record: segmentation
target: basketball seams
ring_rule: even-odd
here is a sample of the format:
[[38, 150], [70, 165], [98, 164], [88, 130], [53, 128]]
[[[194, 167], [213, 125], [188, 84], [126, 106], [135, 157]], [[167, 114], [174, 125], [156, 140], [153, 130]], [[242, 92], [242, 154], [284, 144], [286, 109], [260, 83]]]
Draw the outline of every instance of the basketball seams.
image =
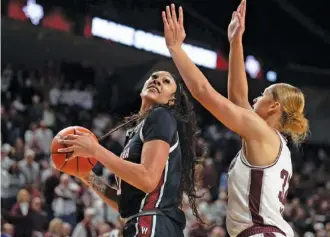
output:
[[92, 166], [94, 167], [94, 165], [91, 161], [90, 158], [87, 158], [88, 161], [91, 165]]
[[[87, 170], [91, 169], [87, 167], [91, 167], [92, 170], [94, 166], [95, 166], [97, 162], [94, 158], [90, 157], [87, 157], [82, 160], [81, 157], [76, 156], [72, 159], [68, 160], [65, 159], [71, 156], [72, 156], [73, 152], [59, 152], [55, 150], [62, 147], [69, 147], [69, 145], [63, 144], [59, 144], [58, 141], [60, 139], [64, 139], [64, 137], [68, 134], [72, 134], [77, 135], [77, 134], [81, 127], [77, 126], [73, 126], [72, 128], [71, 126], [71, 132], [68, 130], [64, 129], [61, 131], [54, 137], [53, 142], [52, 148], [54, 151], [51, 150], [52, 159], [54, 159], [58, 161], [56, 163], [59, 170], [66, 173], [73, 173], [80, 174], [81, 171]], [[82, 132], [87, 132], [88, 130], [88, 135], [92, 135], [97, 141], [97, 137], [90, 131], [88, 129], [82, 128]], [[76, 162], [75, 163], [74, 158], [76, 158]], [[58, 159], [55, 158], [58, 157]], [[64, 160], [63, 158], [64, 155]]]

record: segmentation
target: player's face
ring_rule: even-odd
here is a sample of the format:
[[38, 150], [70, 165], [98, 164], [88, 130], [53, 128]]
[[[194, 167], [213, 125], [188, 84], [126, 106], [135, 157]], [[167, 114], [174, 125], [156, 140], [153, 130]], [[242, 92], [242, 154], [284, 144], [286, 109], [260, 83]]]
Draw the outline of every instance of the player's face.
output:
[[274, 100], [272, 92], [272, 87], [274, 86], [269, 86], [271, 87], [266, 88], [262, 94], [258, 97], [253, 100], [253, 110], [260, 116], [264, 119], [265, 119], [271, 114], [277, 111], [278, 109], [279, 103], [275, 101]]
[[176, 91], [177, 87], [176, 83], [174, 79], [171, 74], [165, 71], [160, 71], [152, 74], [149, 78], [145, 83], [140, 95], [141, 95], [142, 99], [148, 101], [153, 104], [172, 104], [176, 101], [174, 95]]

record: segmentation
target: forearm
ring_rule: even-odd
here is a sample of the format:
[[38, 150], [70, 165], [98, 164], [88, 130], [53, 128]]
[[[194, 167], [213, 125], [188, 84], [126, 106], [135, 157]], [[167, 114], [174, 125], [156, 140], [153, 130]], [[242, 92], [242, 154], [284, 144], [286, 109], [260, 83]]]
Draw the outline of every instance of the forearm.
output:
[[246, 74], [245, 69], [244, 60], [243, 47], [241, 38], [235, 38], [230, 45], [229, 61], [228, 84], [228, 99], [237, 105], [245, 108], [248, 106], [249, 108], [248, 95], [248, 87]]
[[98, 161], [104, 165], [104, 166], [110, 170], [117, 176], [123, 180], [127, 183], [141, 190], [146, 193], [150, 192], [152, 187], [152, 182], [149, 177], [147, 170], [143, 165], [127, 161], [117, 156], [102, 146], [100, 144], [96, 151], [95, 157], [98, 157]]
[[191, 93], [195, 98], [199, 96], [200, 95], [202, 95], [205, 88], [209, 83], [205, 76], [203, 74], [199, 69], [191, 60], [182, 48], [180, 47], [181, 48], [169, 49], [170, 53], [173, 60], [178, 70], [186, 85]]
[[86, 177], [82, 178], [82, 181], [95, 191], [106, 203], [115, 209], [118, 210], [117, 199], [117, 194], [116, 190], [110, 187], [106, 182], [106, 181], [92, 172], [90, 172], [90, 174]]
[[206, 78], [196, 65], [192, 62], [188, 56], [182, 48], [171, 49], [170, 52], [173, 60], [175, 64], [178, 69], [180, 74], [191, 93], [194, 98], [200, 102], [202, 106], [203, 106], [212, 113], [216, 117], [221, 121], [216, 114], [219, 111], [223, 111], [227, 110], [228, 103], [230, 103], [225, 97], [215, 91], [215, 90], [210, 84]]

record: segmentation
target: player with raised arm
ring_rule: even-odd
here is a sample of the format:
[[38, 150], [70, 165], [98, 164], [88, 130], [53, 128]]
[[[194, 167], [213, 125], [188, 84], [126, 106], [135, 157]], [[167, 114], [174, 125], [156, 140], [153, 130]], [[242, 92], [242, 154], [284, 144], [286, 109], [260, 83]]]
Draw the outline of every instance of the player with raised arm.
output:
[[188, 95], [180, 81], [175, 79], [173, 75], [165, 71], [157, 71], [152, 74], [145, 84], [141, 92], [142, 103], [139, 114], [134, 115], [124, 124], [130, 127], [127, 131], [127, 135], [124, 149], [120, 158], [99, 144], [92, 136], [76, 131], [76, 135], [69, 135], [64, 139], [58, 141], [69, 147], [58, 150], [63, 153], [72, 152], [71, 157], [94, 157], [116, 175], [117, 190], [112, 189], [100, 178], [93, 173], [80, 174], [80, 178], [92, 188], [109, 204], [118, 209], [121, 217], [125, 219], [125, 226], [123, 232], [124, 237], [143, 236], [151, 236], [155, 237], [174, 236], [183, 237], [183, 231], [186, 221], [184, 213], [180, 208], [184, 191], [187, 195], [194, 214], [200, 221], [195, 200], [197, 196], [195, 188], [196, 181], [195, 168], [200, 161], [196, 156], [195, 152], [197, 125], [194, 111]]
[[242, 137], [242, 147], [230, 166], [228, 182], [228, 199], [227, 228], [230, 235], [242, 237], [251, 236], [273, 236], [277, 235], [293, 237], [293, 232], [290, 226], [282, 217], [282, 212], [284, 208], [289, 182], [292, 172], [291, 157], [284, 134], [297, 144], [305, 139], [308, 129], [308, 122], [303, 113], [305, 102], [303, 93], [296, 87], [286, 84], [275, 84], [265, 89], [264, 93], [256, 99], [252, 107], [248, 103], [248, 90], [244, 66], [242, 43], [246, 6], [246, 1], [242, 0], [238, 10], [233, 13], [232, 20], [229, 26], [228, 35], [231, 46], [229, 65], [229, 100], [217, 92], [210, 84], [203, 74], [193, 63], [181, 47], [185, 37], [183, 22], [183, 9], [179, 7], [179, 17], [176, 16], [176, 10], [174, 5], [168, 6], [162, 14], [166, 43], [174, 62], [192, 95], [225, 126]]

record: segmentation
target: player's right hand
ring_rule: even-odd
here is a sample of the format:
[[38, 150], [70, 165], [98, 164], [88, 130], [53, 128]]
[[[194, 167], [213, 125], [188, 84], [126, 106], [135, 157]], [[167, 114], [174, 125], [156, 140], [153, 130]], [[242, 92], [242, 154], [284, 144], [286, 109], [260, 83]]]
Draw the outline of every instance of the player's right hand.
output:
[[177, 18], [175, 6], [174, 4], [171, 4], [171, 7], [167, 6], [166, 7], [166, 11], [162, 11], [162, 16], [164, 27], [164, 32], [166, 43], [167, 46], [169, 50], [176, 48], [180, 48], [186, 36], [186, 35], [183, 23], [183, 11], [182, 7], [179, 7], [179, 17]]
[[233, 12], [232, 16], [231, 21], [228, 27], [228, 39], [230, 43], [236, 38], [237, 39], [241, 39], [245, 30], [245, 25], [246, 5], [246, 0], [242, 0], [236, 11]]

